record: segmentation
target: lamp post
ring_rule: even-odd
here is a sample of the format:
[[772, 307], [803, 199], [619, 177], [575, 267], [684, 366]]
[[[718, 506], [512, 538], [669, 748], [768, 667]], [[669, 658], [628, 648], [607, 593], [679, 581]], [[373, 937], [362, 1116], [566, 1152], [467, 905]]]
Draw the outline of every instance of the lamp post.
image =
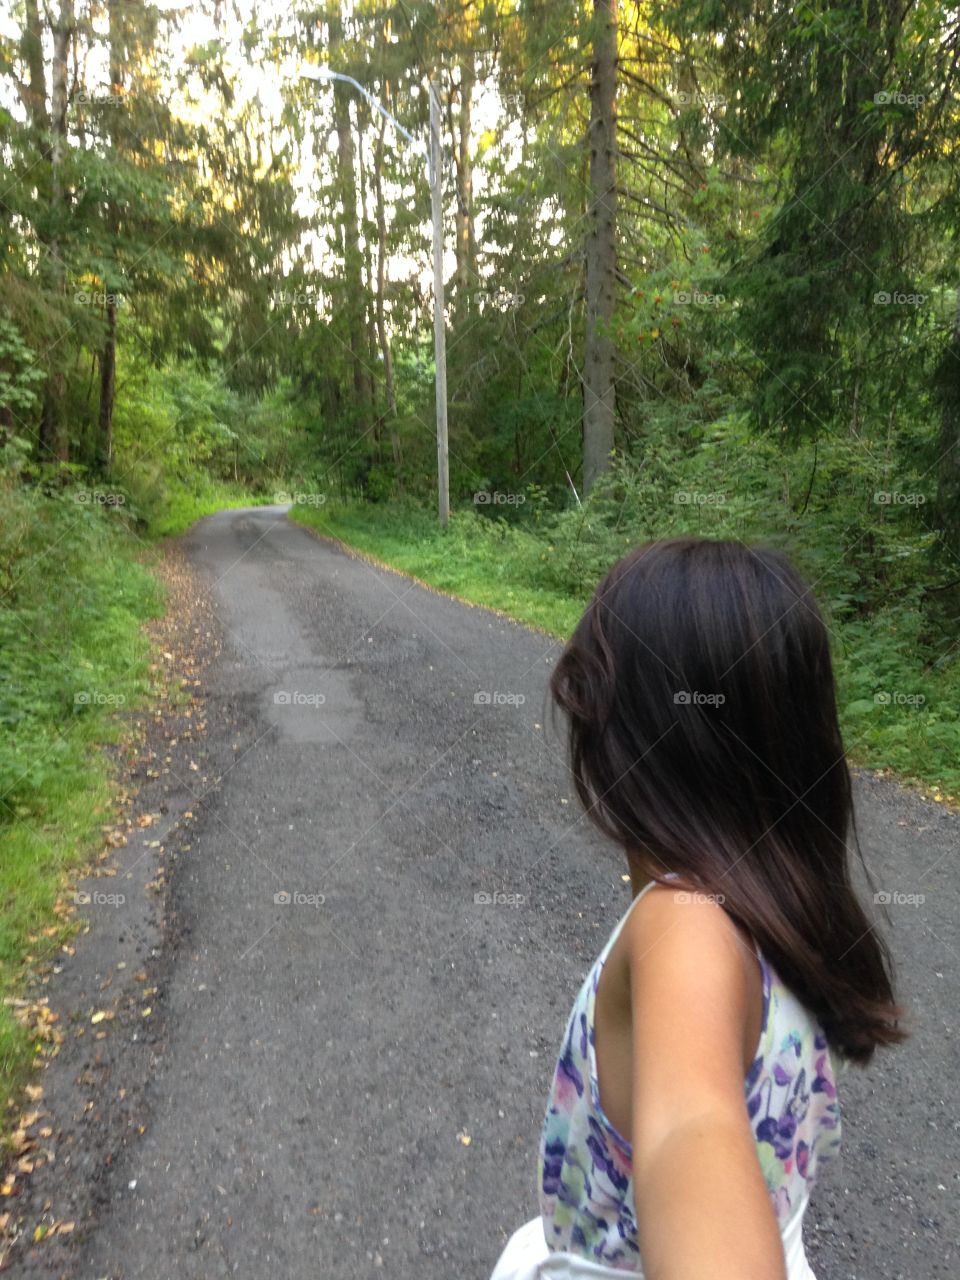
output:
[[444, 306], [442, 203], [442, 156], [439, 103], [433, 83], [428, 81], [430, 117], [430, 135], [427, 147], [400, 124], [368, 90], [354, 78], [326, 67], [309, 64], [301, 69], [301, 77], [321, 82], [342, 81], [350, 84], [407, 140], [418, 154], [426, 153], [428, 179], [431, 193], [432, 236], [433, 240], [435, 383], [438, 476], [438, 511], [440, 527], [446, 528], [449, 520], [449, 482], [445, 323]]

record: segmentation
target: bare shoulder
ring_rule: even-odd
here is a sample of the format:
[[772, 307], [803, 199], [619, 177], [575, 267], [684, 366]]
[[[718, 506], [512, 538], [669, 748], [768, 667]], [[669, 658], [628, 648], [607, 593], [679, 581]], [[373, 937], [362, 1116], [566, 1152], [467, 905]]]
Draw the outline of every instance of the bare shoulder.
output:
[[719, 968], [724, 975], [731, 976], [744, 972], [744, 956], [753, 957], [746, 937], [726, 913], [719, 899], [682, 885], [660, 884], [648, 890], [630, 913], [623, 930], [631, 973], [649, 957], [648, 968], [678, 967], [682, 969], [694, 966], [703, 970]]

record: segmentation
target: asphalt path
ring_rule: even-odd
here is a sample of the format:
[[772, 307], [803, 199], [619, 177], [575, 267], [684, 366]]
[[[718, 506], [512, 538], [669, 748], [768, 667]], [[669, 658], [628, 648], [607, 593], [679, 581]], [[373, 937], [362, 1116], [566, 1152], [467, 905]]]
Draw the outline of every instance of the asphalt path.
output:
[[[546, 684], [559, 647], [551, 638], [435, 593], [308, 533], [276, 506], [220, 513], [195, 525], [181, 545], [213, 607], [222, 642], [203, 689], [207, 730], [201, 769], [215, 780], [194, 817], [189, 850], [177, 858], [170, 879], [172, 958], [164, 977], [162, 1034], [144, 1091], [146, 1123], [104, 1174], [95, 1228], [86, 1233], [72, 1273], [83, 1279], [365, 1280], [386, 1274], [401, 1280], [486, 1280], [509, 1232], [536, 1212], [536, 1151], [549, 1077], [576, 987], [630, 899], [620, 858], [582, 819], [546, 706]], [[808, 1217], [807, 1249], [819, 1280], [930, 1280], [960, 1275], [960, 1057], [956, 1030], [960, 1003], [958, 819], [887, 779], [857, 774], [857, 805], [863, 848], [881, 889], [925, 899], [889, 907], [901, 989], [915, 1023], [911, 1043], [842, 1078], [845, 1154], [819, 1187]]]

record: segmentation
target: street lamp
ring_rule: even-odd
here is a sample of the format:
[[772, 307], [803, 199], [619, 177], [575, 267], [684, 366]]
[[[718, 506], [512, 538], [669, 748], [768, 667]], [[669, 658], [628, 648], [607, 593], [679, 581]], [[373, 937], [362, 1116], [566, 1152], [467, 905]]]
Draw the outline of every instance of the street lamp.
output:
[[308, 64], [301, 68], [301, 77], [321, 82], [342, 81], [352, 85], [411, 145], [415, 153], [426, 156], [430, 190], [433, 240], [435, 375], [438, 475], [438, 502], [439, 522], [442, 528], [447, 528], [449, 517], [449, 483], [446, 360], [444, 305], [442, 204], [442, 157], [439, 103], [434, 85], [428, 80], [430, 115], [430, 135], [428, 147], [402, 126], [367, 89], [354, 78], [321, 65]]

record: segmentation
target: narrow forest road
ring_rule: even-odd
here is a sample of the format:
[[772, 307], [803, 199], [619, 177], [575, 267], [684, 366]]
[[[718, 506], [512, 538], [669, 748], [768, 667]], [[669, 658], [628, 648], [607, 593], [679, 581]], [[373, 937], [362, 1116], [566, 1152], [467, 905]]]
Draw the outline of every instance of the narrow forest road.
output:
[[[549, 638], [443, 597], [347, 554], [289, 522], [282, 507], [223, 512], [196, 525], [182, 543], [222, 627], [222, 654], [207, 676], [203, 772], [222, 779], [196, 810], [189, 852], [177, 859], [171, 882], [175, 947], [164, 993], [159, 1053], [145, 1092], [146, 1124], [107, 1172], [96, 1225], [72, 1260], [77, 1280], [368, 1280], [486, 1280], [507, 1233], [536, 1211], [536, 1147], [549, 1075], [576, 986], [629, 899], [618, 857], [582, 821], [545, 708], [546, 683], [558, 649]], [[863, 846], [881, 889], [925, 895], [925, 904], [891, 907], [903, 995], [914, 1011], [916, 1032], [909, 1046], [844, 1079], [845, 1156], [818, 1192], [808, 1221], [807, 1248], [819, 1280], [931, 1280], [960, 1274], [955, 1212], [960, 1184], [960, 1064], [956, 1029], [960, 1002], [958, 820], [888, 782], [866, 775], [856, 782]], [[509, 895], [484, 905], [475, 895]]]

